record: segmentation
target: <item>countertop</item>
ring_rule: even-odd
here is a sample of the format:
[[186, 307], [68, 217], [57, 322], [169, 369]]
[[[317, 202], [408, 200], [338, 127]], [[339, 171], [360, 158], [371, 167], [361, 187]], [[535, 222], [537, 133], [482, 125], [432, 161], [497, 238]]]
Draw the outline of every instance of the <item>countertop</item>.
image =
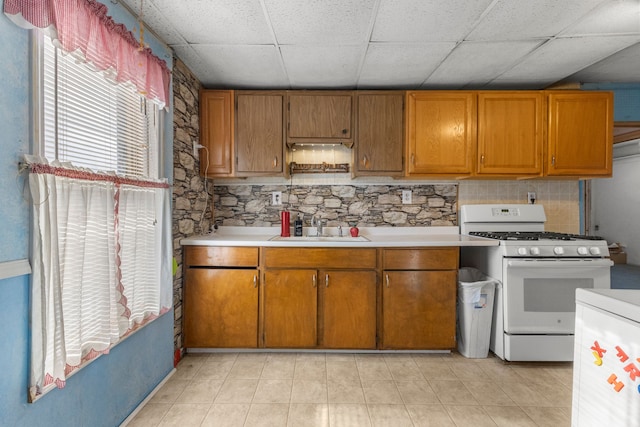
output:
[[[350, 238], [348, 229], [343, 229], [344, 237], [338, 237], [339, 232], [336, 227], [325, 227], [324, 237], [294, 237], [286, 238], [280, 237], [280, 227], [257, 227], [225, 226], [208, 235], [194, 236], [180, 240], [180, 245], [211, 246], [251, 246], [274, 247], [403, 247], [466, 246], [496, 246], [500, 243], [496, 240], [469, 236], [459, 234], [458, 227], [449, 226], [435, 227], [365, 227], [359, 229], [359, 238]], [[315, 228], [305, 228], [302, 235], [306, 236], [315, 234]]]

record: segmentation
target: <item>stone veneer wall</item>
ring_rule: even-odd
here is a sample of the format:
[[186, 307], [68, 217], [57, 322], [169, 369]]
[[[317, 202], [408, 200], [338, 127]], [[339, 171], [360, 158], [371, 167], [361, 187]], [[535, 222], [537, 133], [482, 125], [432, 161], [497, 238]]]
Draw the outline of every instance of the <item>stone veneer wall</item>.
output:
[[[248, 185], [215, 185], [214, 193], [215, 224], [227, 226], [272, 226], [280, 224], [280, 211], [287, 210], [291, 212], [292, 222], [300, 212], [304, 215], [304, 225], [309, 227], [311, 217], [317, 214], [326, 219], [328, 226], [342, 226], [353, 225], [373, 227], [386, 226], [457, 226], [457, 184], [401, 185], [272, 185]], [[412, 204], [402, 204], [402, 190], [412, 190]], [[281, 191], [283, 205], [271, 205], [273, 191]]]
[[[173, 287], [174, 317], [174, 344], [177, 349], [182, 348], [182, 317], [183, 283], [182, 267], [183, 259], [182, 248], [179, 243], [180, 239], [197, 234], [207, 233], [211, 229], [211, 215], [210, 202], [212, 195], [205, 192], [205, 181], [199, 174], [199, 161], [192, 155], [192, 147], [193, 141], [198, 141], [199, 135], [199, 91], [201, 87], [200, 83], [187, 67], [178, 58], [174, 58], [173, 79], [174, 109], [174, 151], [173, 155], [174, 171], [173, 197], [172, 201], [173, 215], [172, 221], [173, 253], [179, 267], [174, 278]], [[212, 194], [212, 186], [209, 182], [208, 192]]]

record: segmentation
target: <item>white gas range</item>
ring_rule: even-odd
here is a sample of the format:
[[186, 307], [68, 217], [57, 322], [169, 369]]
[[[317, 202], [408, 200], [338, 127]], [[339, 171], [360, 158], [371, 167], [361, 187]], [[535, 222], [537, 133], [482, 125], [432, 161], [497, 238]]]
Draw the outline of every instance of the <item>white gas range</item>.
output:
[[575, 325], [575, 292], [577, 288], [605, 289], [610, 287], [610, 268], [613, 263], [606, 258], [609, 254], [606, 241], [598, 237], [548, 232], [543, 231], [546, 216], [542, 205], [487, 205], [462, 205], [460, 213], [461, 234], [500, 240], [500, 245], [492, 247], [464, 247], [461, 252], [461, 267], [474, 267], [502, 282], [496, 291], [490, 349], [500, 358], [510, 361], [571, 361], [573, 357], [573, 341]]

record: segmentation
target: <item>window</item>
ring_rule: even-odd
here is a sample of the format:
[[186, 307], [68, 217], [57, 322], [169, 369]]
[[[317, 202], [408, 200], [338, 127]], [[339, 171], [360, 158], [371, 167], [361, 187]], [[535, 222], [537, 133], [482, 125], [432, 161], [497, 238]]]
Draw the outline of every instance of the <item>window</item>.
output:
[[44, 164], [33, 158], [30, 162], [29, 186], [33, 201], [32, 261], [31, 354], [30, 401], [34, 400], [55, 386], [62, 388], [70, 374], [102, 354], [106, 354], [127, 335], [169, 310], [172, 303], [171, 258], [172, 252], [169, 184], [158, 178], [158, 159], [162, 111], [138, 94], [129, 83], [113, 83], [81, 61], [55, 47], [48, 36], [40, 36], [36, 49], [39, 59], [36, 80], [39, 95], [37, 113], [39, 147], [35, 150], [50, 161], [58, 160], [72, 165]]
[[90, 70], [90, 65], [80, 61], [72, 54], [65, 54], [51, 42], [50, 37], [41, 35], [42, 80], [41, 101], [43, 115], [40, 154], [51, 160], [70, 162], [75, 166], [90, 168], [95, 171], [114, 171], [121, 175], [158, 178], [158, 164], [160, 116], [157, 105], [138, 94], [132, 84], [116, 84], [105, 78], [104, 73]]

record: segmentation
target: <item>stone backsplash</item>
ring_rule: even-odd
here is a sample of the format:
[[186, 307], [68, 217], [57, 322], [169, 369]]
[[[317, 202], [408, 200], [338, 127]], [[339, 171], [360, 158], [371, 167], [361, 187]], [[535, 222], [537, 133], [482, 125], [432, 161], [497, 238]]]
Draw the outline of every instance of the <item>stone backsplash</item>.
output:
[[[276, 226], [280, 224], [280, 211], [287, 210], [291, 212], [291, 222], [295, 219], [299, 213], [303, 215], [304, 226], [310, 226], [311, 217], [319, 214], [329, 226], [391, 227], [396, 226], [457, 226], [457, 200], [458, 184], [445, 184], [413, 185], [254, 185], [247, 184], [235, 185], [215, 185], [214, 190], [214, 221], [216, 225], [231, 226]], [[402, 204], [402, 190], [410, 190], [412, 194], [412, 204]], [[272, 205], [272, 192], [282, 192], [282, 205]]]

